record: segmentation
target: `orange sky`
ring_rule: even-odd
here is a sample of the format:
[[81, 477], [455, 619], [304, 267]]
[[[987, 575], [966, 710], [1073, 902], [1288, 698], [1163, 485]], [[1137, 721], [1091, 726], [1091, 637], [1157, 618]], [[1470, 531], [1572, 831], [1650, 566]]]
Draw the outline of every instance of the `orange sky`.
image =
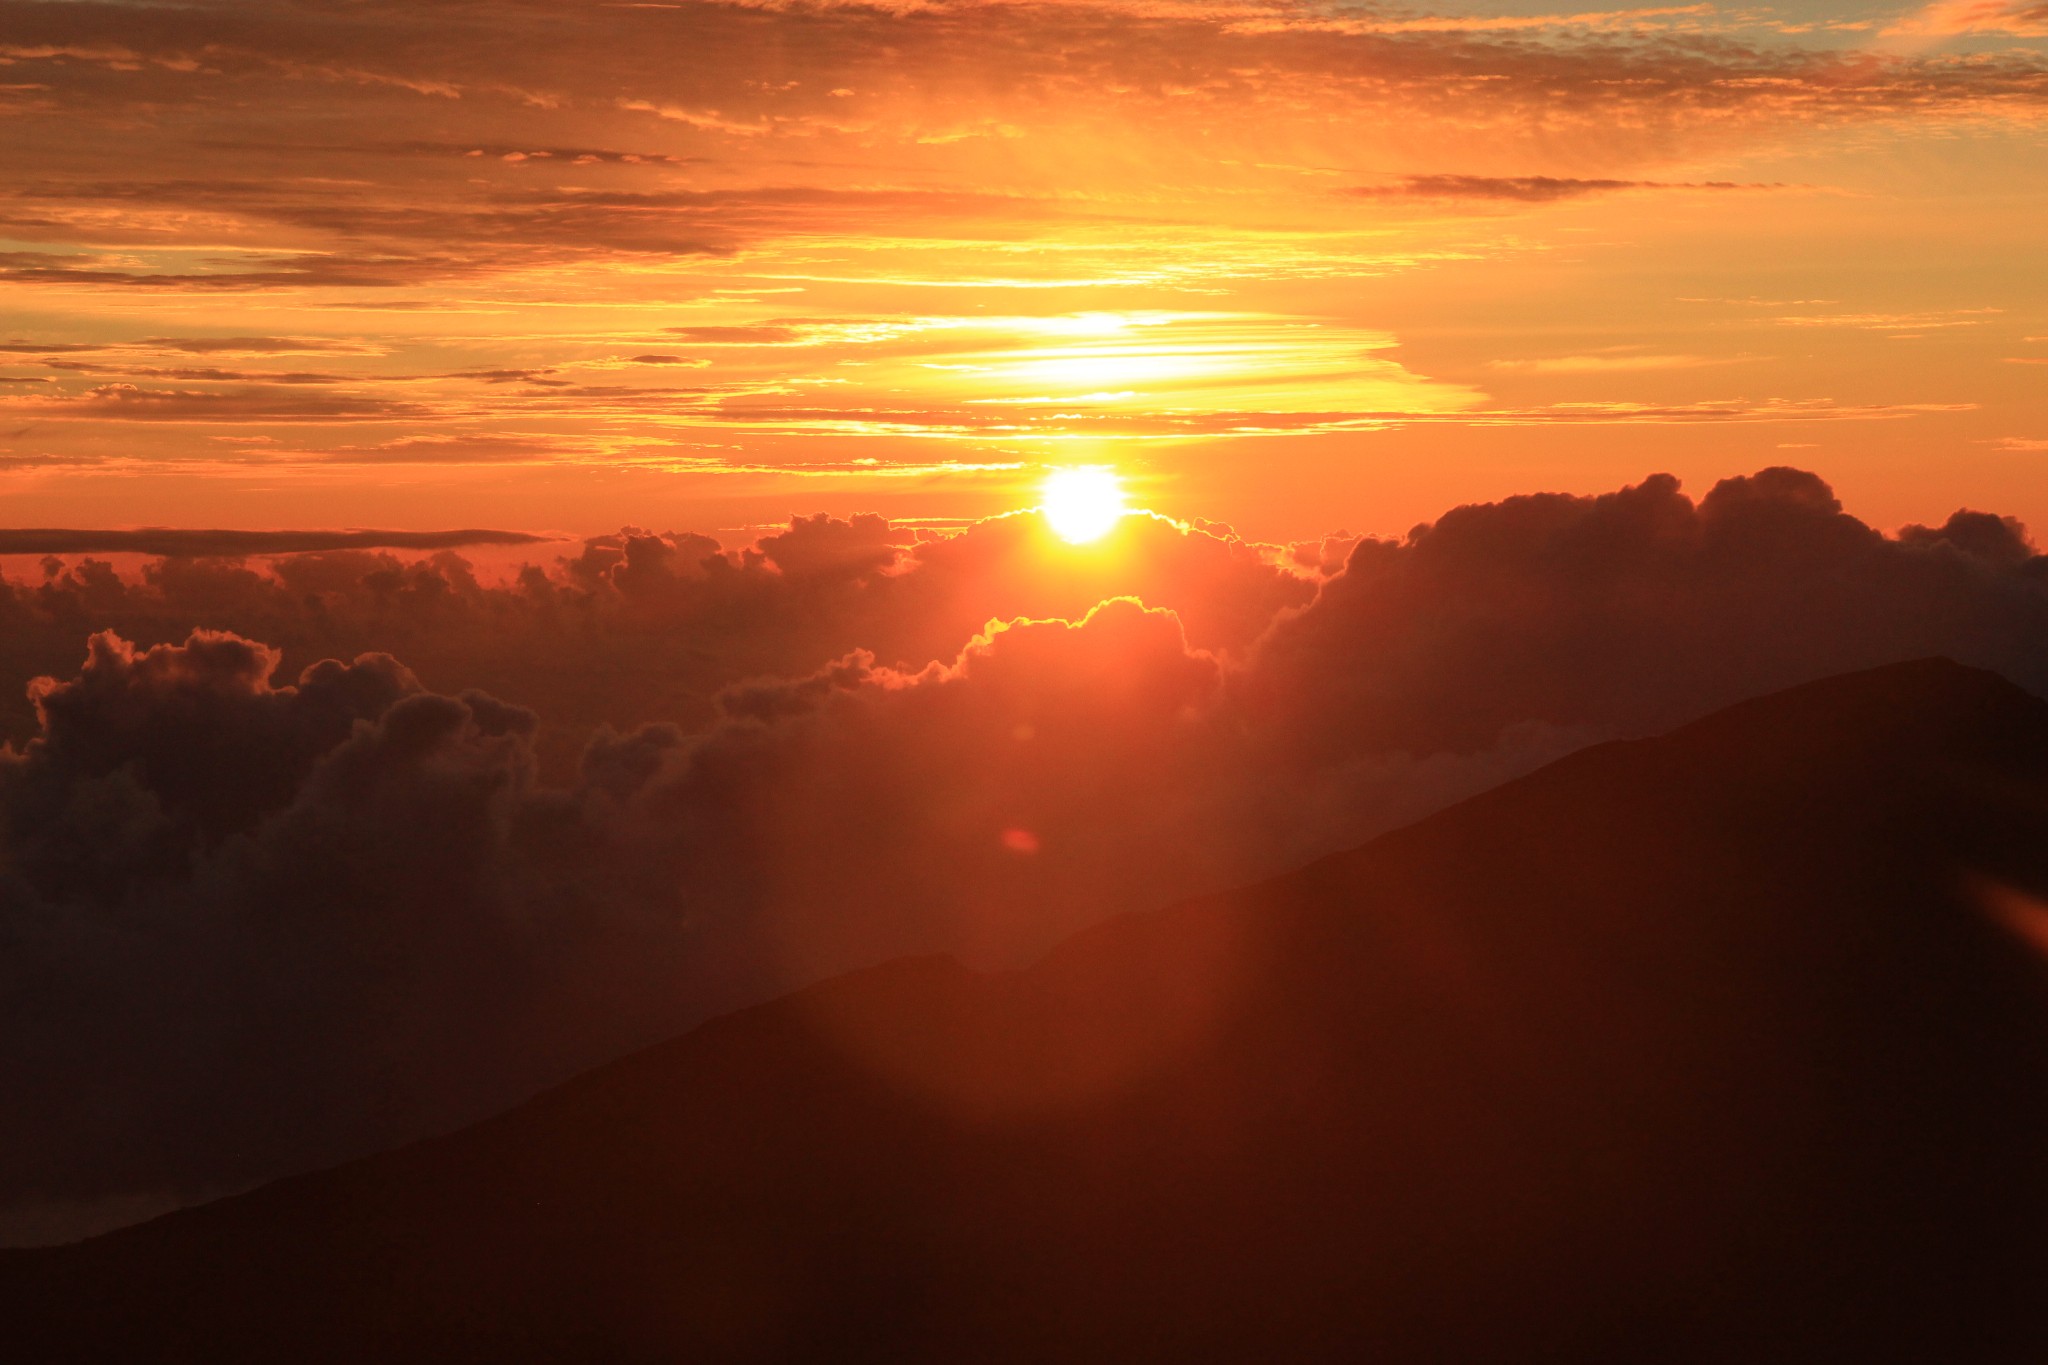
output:
[[181, 6], [0, 0], [0, 524], [499, 527], [588, 533], [630, 524], [732, 532], [818, 510], [949, 522], [1028, 503], [1048, 464], [1113, 463], [1145, 504], [1271, 537], [1404, 529], [1456, 502], [1542, 488], [1591, 492], [1669, 469], [1697, 492], [1719, 476], [1784, 462], [1823, 472], [1852, 511], [1883, 526], [1987, 507], [2048, 528], [2048, 10], [2037, 0], [1947, 0], [1923, 9], [1835, 0], [1750, 9], [1703, 4], [1563, 14], [1536, 0], [1413, 7], [1185, 0], [1025, 5], [212, 0]]

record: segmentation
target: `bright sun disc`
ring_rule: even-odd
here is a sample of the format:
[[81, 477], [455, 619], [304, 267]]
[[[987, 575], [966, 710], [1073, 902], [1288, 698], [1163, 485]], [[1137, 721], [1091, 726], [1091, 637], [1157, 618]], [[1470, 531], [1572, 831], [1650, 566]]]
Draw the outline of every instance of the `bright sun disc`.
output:
[[1043, 484], [1041, 510], [1055, 534], [1071, 543], [1084, 543], [1098, 539], [1112, 529], [1127, 510], [1121, 483], [1113, 472], [1099, 468], [1072, 468], [1054, 471]]

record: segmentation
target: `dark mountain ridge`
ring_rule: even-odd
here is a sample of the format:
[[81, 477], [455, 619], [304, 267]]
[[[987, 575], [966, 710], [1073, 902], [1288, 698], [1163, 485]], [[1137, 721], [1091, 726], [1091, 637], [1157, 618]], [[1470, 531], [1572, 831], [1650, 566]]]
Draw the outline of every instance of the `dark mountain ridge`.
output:
[[301, 1360], [2039, 1360], [2048, 1349], [2048, 901], [2048, 705], [1993, 676], [1934, 659], [1828, 680], [1735, 707], [1658, 739], [1600, 746], [1290, 877], [1085, 932], [1024, 972], [988, 976], [937, 958], [903, 960], [731, 1016], [597, 1071], [472, 1129], [65, 1248], [0, 1256], [0, 1300], [17, 1360]]

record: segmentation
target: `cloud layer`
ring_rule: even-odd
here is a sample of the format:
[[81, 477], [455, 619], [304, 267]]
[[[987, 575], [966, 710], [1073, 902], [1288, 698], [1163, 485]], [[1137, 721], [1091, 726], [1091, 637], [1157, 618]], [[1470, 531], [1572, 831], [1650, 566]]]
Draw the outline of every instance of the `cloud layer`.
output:
[[[61, 635], [98, 611], [128, 624], [32, 687], [33, 735], [0, 760], [0, 879], [0, 1080], [12, 1100], [0, 1148], [9, 1235], [52, 1235], [456, 1124], [608, 1055], [815, 976], [907, 951], [958, 951], [979, 962], [1016, 961], [1099, 916], [1257, 877], [1371, 835], [1596, 738], [1652, 731], [1738, 697], [1886, 659], [1945, 653], [2048, 691], [2048, 576], [2016, 523], [1979, 512], [1887, 537], [1846, 515], [1813, 475], [1773, 468], [1690, 499], [1666, 476], [1598, 497], [1538, 496], [1455, 509], [1404, 538], [1265, 547], [1144, 517], [1053, 573], [1052, 544], [1028, 517], [914, 541], [877, 519], [806, 519], [739, 552], [687, 535], [621, 534], [494, 588], [450, 554], [412, 563], [362, 551], [283, 557], [270, 566], [165, 559], [134, 583], [85, 564], [7, 590], [11, 639]], [[390, 631], [396, 658], [343, 642]]]
[[[1407, 427], [1856, 419], [1999, 410], [1965, 439], [2038, 438], [2039, 410], [1972, 366], [1875, 365], [1832, 335], [1795, 357], [1758, 327], [1670, 307], [1697, 283], [1632, 274], [1626, 242], [1671, 229], [1663, 257], [1742, 296], [1789, 239], [1821, 254], [1847, 313], [1908, 312], [1881, 220], [1966, 183], [1986, 193], [1920, 228], [1931, 260], [2011, 262], [1956, 287], [2016, 314], [1983, 348], [2041, 317], [2026, 289], [1976, 279], [2023, 276], [2038, 190], [1985, 145], [2026, 166], [2048, 111], [2037, 5], [1932, 5], [1888, 40], [1859, 9], [1802, 16], [1688, 4], [1546, 14], [1359, 12], [1304, 0], [1254, 4], [739, 4], [408, 6], [214, 0], [178, 6], [0, 0], [0, 234], [0, 292], [25, 322], [0, 350], [0, 472], [53, 504], [38, 521], [84, 521], [37, 472], [63, 468], [107, 498], [114, 474], [184, 501], [194, 525], [208, 503], [179, 479], [241, 476], [253, 501], [356, 470], [363, 524], [395, 524], [418, 469], [468, 489], [514, 465], [547, 494], [625, 466], [712, 482], [945, 476], [986, 487], [1083, 439], [1141, 458], [1162, 442], [1356, 445], [1364, 434]], [[1777, 359], [1743, 376], [1529, 371], [1499, 394], [1496, 347], [1537, 316], [1586, 316], [1588, 349], [1612, 342], [1613, 310], [1651, 353]], [[1966, 146], [1941, 184], [1904, 185], [1858, 150], [1928, 135]], [[1557, 307], [1550, 278], [1589, 248], [1621, 266]], [[1902, 382], [1853, 396], [1841, 375], [1879, 371]], [[1385, 281], [1411, 278], [1422, 303], [1404, 308]]]

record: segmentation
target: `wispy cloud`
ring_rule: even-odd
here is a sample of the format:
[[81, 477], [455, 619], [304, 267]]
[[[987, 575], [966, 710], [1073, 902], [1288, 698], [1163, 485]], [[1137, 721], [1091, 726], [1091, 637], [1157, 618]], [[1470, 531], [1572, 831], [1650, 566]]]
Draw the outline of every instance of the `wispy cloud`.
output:
[[[1779, 246], [1834, 254], [1835, 210], [1884, 192], [1852, 161], [1813, 152], [1910, 136], [2031, 139], [2048, 123], [2048, 60], [2026, 41], [2029, 4], [1935, 7], [1914, 22], [1977, 35], [1961, 47], [1870, 47], [1870, 35], [1788, 33], [1783, 17], [1694, 4], [1508, 14], [1336, 9], [1294, 0], [727, 4], [561, 7], [522, 0], [489, 7], [0, 2], [10, 136], [0, 153], [0, 284], [10, 315], [0, 453], [10, 471], [237, 460], [273, 488], [298, 464], [387, 482], [611, 468], [662, 448], [673, 469], [910, 468], [943, 440], [956, 467], [1000, 466], [1055, 445], [1218, 446], [1284, 435], [1344, 449], [1394, 427], [1788, 420], [1975, 411], [2017, 350], [1997, 314], [1936, 306], [1862, 261], [1864, 287], [1789, 284], [1766, 268]], [[1981, 337], [1971, 365], [1907, 374], [1890, 393], [1845, 390], [1841, 351], [1875, 336]], [[1752, 319], [1663, 316], [1675, 295], [1787, 299]], [[1709, 377], [1766, 353], [1775, 367], [1734, 397]], [[1596, 268], [1640, 248], [1684, 281]], [[1756, 327], [1800, 329], [1800, 347], [1757, 340]], [[272, 447], [213, 441], [261, 433]]]
[[1585, 179], [1544, 176], [1488, 176], [1449, 174], [1409, 175], [1390, 185], [1352, 187], [1343, 193], [1366, 198], [1472, 199], [1542, 202], [1629, 191], [1707, 190], [1711, 191], [1781, 189], [1783, 185], [1743, 184], [1728, 181], [1682, 182], [1647, 180]]
[[1933, 4], [1900, 19], [1882, 30], [1883, 36], [1953, 36], [1969, 34], [2002, 34], [2025, 37], [2048, 36], [2048, 4], [2038, 0], [1937, 0]]

